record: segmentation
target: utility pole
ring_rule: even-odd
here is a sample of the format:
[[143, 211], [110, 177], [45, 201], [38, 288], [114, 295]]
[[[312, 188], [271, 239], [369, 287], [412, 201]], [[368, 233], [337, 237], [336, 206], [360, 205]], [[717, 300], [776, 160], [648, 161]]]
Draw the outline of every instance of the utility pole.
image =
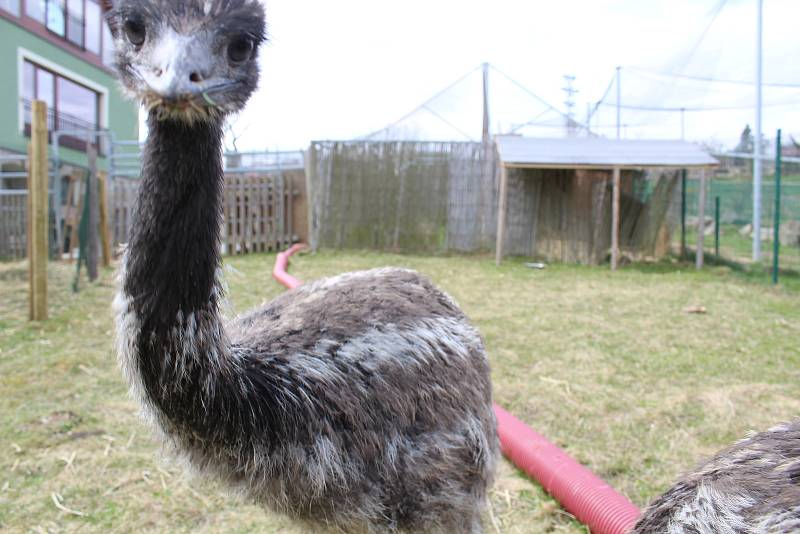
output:
[[575, 108], [574, 95], [579, 92], [575, 89], [574, 90], [573, 84], [576, 78], [572, 75], [564, 75], [563, 77], [566, 83], [566, 87], [562, 88], [566, 95], [566, 99], [564, 103], [567, 111], [566, 123], [567, 135], [569, 137], [575, 137], [576, 133], [576, 123], [574, 117], [574, 106]]
[[482, 67], [483, 75], [483, 119], [482, 140], [485, 146], [491, 143], [489, 127], [490, 122], [489, 111], [489, 106], [488, 102], [489, 98], [489, 63], [483, 63]]
[[616, 70], [616, 82], [617, 90], [616, 115], [617, 139], [621, 139], [621, 67], [617, 65]]
[[756, 58], [756, 108], [754, 154], [753, 201], [753, 221], [752, 225], [753, 231], [752, 258], [754, 262], [761, 261], [761, 217], [762, 159], [762, 33], [763, 0], [757, 0], [757, 29]]

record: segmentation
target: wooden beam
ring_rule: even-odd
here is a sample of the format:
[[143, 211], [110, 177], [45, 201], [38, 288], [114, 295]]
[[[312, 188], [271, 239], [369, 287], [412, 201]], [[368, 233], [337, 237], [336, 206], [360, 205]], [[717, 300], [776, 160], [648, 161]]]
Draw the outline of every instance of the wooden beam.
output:
[[505, 236], [505, 230], [507, 214], [507, 194], [508, 170], [505, 166], [501, 166], [500, 173], [500, 184], [498, 204], [497, 234], [496, 241], [496, 265], [499, 266], [502, 261]]
[[619, 167], [613, 169], [612, 215], [611, 256], [611, 269], [616, 270], [618, 266], [619, 254], [619, 238], [620, 216], [620, 192], [621, 170]]
[[651, 169], [681, 169], [685, 168], [694, 169], [706, 169], [718, 167], [718, 165], [688, 165], [684, 164], [678, 165], [602, 165], [580, 164], [536, 164], [514, 163], [507, 162], [503, 164], [509, 168], [522, 169], [546, 169], [557, 170], [561, 169], [574, 170], [588, 170], [609, 171], [618, 168], [622, 170], [636, 170], [641, 171]]
[[706, 174], [703, 170], [700, 175], [699, 189], [698, 206], [697, 239], [696, 262], [696, 269], [702, 269], [704, 265], [704, 241], [705, 219], [706, 189]]
[[29, 209], [29, 233], [30, 291], [29, 298], [31, 299], [30, 316], [31, 321], [42, 321], [47, 319], [47, 273], [48, 251], [48, 206], [49, 202], [48, 183], [48, 151], [47, 106], [43, 101], [33, 101], [32, 108], [31, 144], [28, 179]]
[[111, 264], [111, 240], [109, 227], [108, 208], [108, 199], [107, 180], [108, 176], [106, 172], [98, 172], [98, 179], [99, 215], [99, 232], [101, 241], [102, 261], [104, 267], [109, 267]]

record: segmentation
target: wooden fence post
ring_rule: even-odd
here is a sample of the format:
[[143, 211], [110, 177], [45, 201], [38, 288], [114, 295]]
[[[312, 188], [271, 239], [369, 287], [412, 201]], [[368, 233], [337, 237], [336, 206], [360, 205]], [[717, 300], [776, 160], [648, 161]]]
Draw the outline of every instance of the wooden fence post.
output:
[[498, 213], [495, 262], [498, 267], [501, 264], [504, 252], [504, 246], [507, 214], [508, 192], [507, 194], [508, 184], [508, 170], [506, 166], [501, 163]]
[[98, 172], [98, 179], [99, 215], [99, 228], [102, 250], [102, 260], [104, 268], [111, 266], [111, 239], [109, 231], [108, 206], [107, 177], [107, 172]]
[[49, 202], [48, 181], [48, 151], [47, 106], [43, 101], [34, 101], [32, 105], [32, 120], [30, 154], [28, 177], [29, 211], [29, 235], [28, 239], [30, 283], [30, 320], [35, 321], [47, 320], [47, 282]]
[[620, 203], [621, 171], [619, 167], [613, 168], [612, 201], [612, 220], [611, 269], [616, 270], [618, 266], [619, 252], [620, 207]]

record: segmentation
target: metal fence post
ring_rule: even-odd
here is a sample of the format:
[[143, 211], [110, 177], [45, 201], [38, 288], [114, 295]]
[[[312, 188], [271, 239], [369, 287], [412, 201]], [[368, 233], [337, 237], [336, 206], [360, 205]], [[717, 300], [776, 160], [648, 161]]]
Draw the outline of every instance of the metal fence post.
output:
[[782, 161], [781, 146], [781, 136], [782, 132], [780, 128], [777, 132], [776, 149], [775, 187], [774, 212], [773, 259], [773, 269], [772, 278], [773, 284], [777, 284], [779, 275], [780, 234], [780, 221], [781, 213], [780, 213]]
[[683, 168], [681, 176], [681, 246], [680, 255], [681, 259], [685, 259], [687, 254], [686, 239], [686, 222], [687, 200], [687, 170]]
[[718, 259], [720, 255], [720, 196], [716, 196], [715, 199], [715, 255]]

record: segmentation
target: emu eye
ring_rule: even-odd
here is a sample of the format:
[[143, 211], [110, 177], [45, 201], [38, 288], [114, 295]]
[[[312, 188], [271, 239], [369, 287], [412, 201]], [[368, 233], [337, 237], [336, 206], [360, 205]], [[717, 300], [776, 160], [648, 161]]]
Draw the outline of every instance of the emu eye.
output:
[[233, 63], [243, 63], [251, 57], [253, 51], [254, 45], [253, 41], [246, 37], [237, 37], [228, 45], [228, 49], [227, 51], [229, 60]]
[[143, 45], [146, 37], [146, 30], [145, 26], [141, 21], [134, 19], [127, 19], [124, 24], [123, 29], [128, 40], [133, 46], [139, 47]]

